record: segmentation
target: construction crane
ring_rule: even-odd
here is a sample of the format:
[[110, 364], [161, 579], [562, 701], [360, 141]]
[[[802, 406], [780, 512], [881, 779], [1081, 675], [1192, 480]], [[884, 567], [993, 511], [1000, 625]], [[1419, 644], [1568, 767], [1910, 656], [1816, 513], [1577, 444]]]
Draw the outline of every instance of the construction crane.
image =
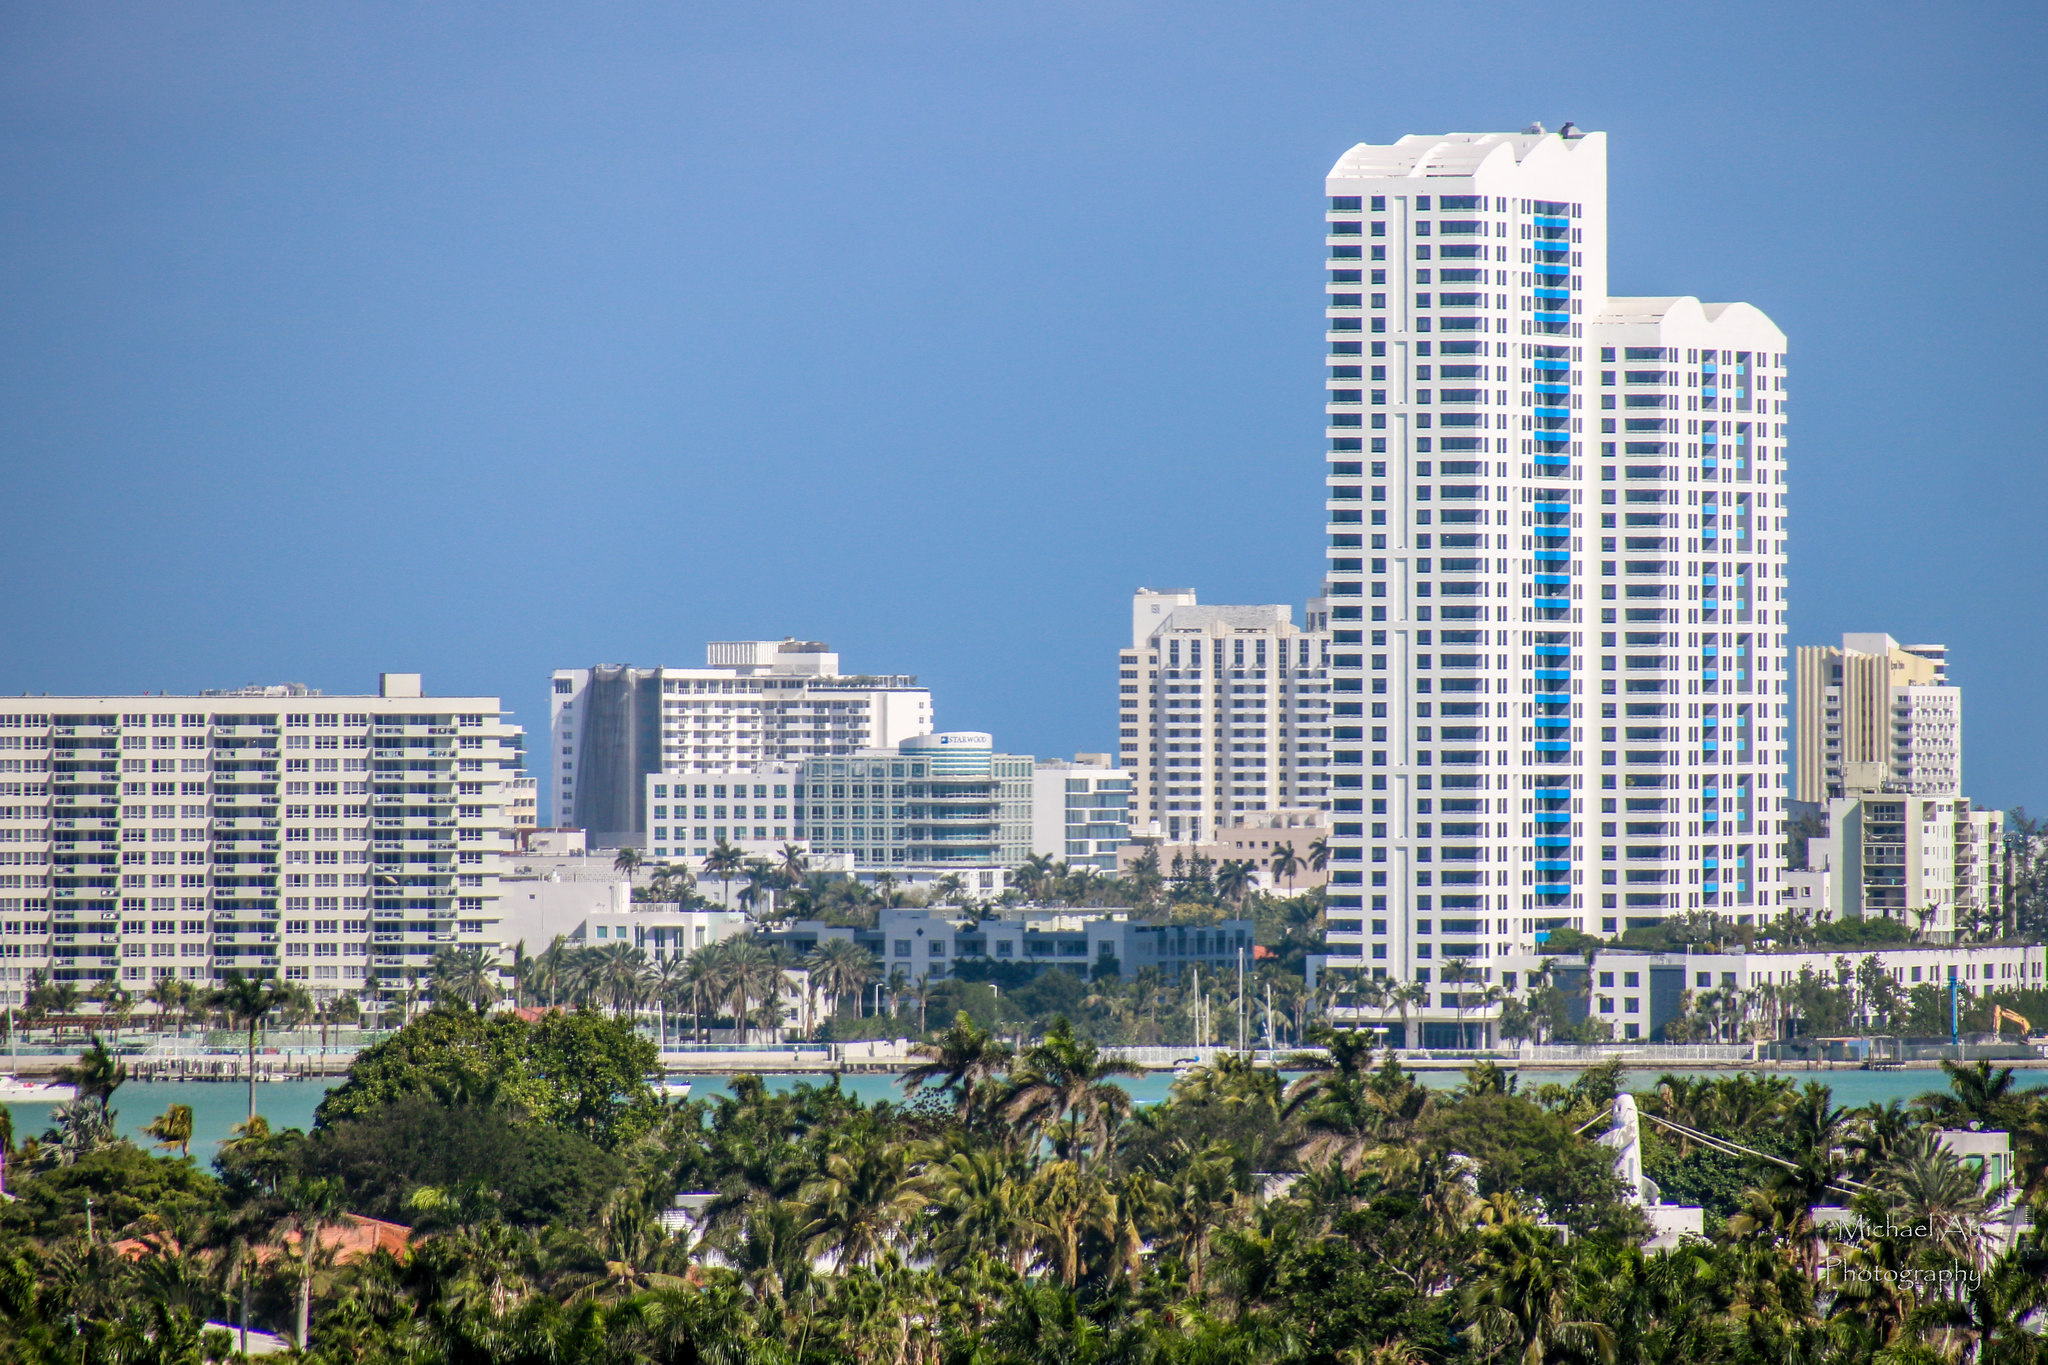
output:
[[1992, 1021], [1995, 1036], [2002, 1034], [2002, 1022], [2009, 1019], [2020, 1028], [2023, 1042], [2033, 1032], [2030, 1021], [2016, 1012], [1994, 1004]]

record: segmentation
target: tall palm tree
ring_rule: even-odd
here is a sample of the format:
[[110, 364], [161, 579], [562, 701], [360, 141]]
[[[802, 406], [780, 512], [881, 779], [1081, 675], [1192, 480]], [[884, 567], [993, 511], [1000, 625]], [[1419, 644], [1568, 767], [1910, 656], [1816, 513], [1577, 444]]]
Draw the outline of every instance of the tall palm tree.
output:
[[916, 1044], [911, 1051], [921, 1060], [903, 1073], [899, 1080], [907, 1094], [914, 1092], [929, 1082], [954, 1093], [956, 1115], [970, 1127], [974, 1125], [977, 1096], [985, 1085], [1007, 1069], [1014, 1055], [1012, 1049], [998, 1041], [993, 1034], [979, 1026], [965, 1010], [958, 1012], [952, 1025], [933, 1042]]
[[657, 954], [649, 969], [648, 983], [651, 994], [658, 1007], [658, 1037], [660, 1046], [667, 1046], [669, 1039], [667, 1023], [669, 1008], [686, 994], [686, 958], [673, 954]]
[[614, 943], [600, 950], [595, 966], [593, 986], [608, 999], [612, 1014], [616, 1018], [623, 1012], [635, 1009], [647, 996], [651, 968], [644, 949], [624, 943]]
[[643, 856], [637, 846], [627, 845], [617, 850], [613, 862], [613, 867], [615, 871], [624, 875], [630, 879], [640, 870], [644, 862]]
[[345, 1220], [344, 1192], [338, 1179], [288, 1179], [279, 1190], [284, 1207], [269, 1240], [281, 1249], [295, 1251], [297, 1291], [296, 1343], [302, 1352], [308, 1344], [312, 1280], [321, 1262], [321, 1233]]
[[1218, 867], [1215, 877], [1218, 893], [1227, 901], [1240, 906], [1253, 883], [1254, 864], [1247, 860], [1224, 860]]
[[926, 1197], [911, 1167], [912, 1150], [906, 1143], [870, 1140], [846, 1142], [827, 1154], [821, 1174], [805, 1184], [798, 1196], [806, 1216], [803, 1232], [812, 1255], [832, 1255], [839, 1269], [869, 1264], [903, 1238], [903, 1231], [926, 1205]]
[[1011, 1074], [1010, 1088], [1002, 1106], [1003, 1116], [1031, 1132], [1041, 1134], [1061, 1119], [1071, 1121], [1082, 1138], [1077, 1151], [1092, 1137], [1098, 1150], [1108, 1148], [1116, 1127], [1131, 1110], [1129, 1093], [1111, 1083], [1112, 1078], [1143, 1075], [1143, 1069], [1120, 1059], [1102, 1055], [1093, 1043], [1076, 1037], [1065, 1018], [1057, 1018], [1039, 1043], [1025, 1050]]
[[733, 878], [739, 874], [745, 865], [746, 857], [739, 848], [721, 839], [706, 857], [703, 864], [705, 873], [720, 879], [722, 890], [722, 903], [728, 906], [732, 903], [730, 888]]
[[1522, 1365], [1541, 1365], [1567, 1355], [1596, 1354], [1605, 1362], [1615, 1359], [1614, 1333], [1585, 1310], [1584, 1294], [1573, 1273], [1573, 1264], [1556, 1244], [1551, 1230], [1532, 1223], [1507, 1223], [1486, 1234], [1465, 1298], [1465, 1312], [1479, 1338], [1512, 1356]]
[[[740, 898], [750, 917], [765, 924], [775, 918], [774, 890], [780, 875], [766, 858], [748, 858], [743, 865], [745, 884], [740, 891]], [[766, 914], [755, 914], [764, 903], [766, 908]]]
[[244, 977], [238, 970], [230, 969], [223, 976], [222, 985], [211, 994], [210, 1003], [231, 1025], [245, 1028], [249, 1121], [256, 1118], [254, 1058], [258, 1030], [265, 1019], [283, 1004], [288, 994], [282, 983], [273, 977], [255, 978]]
[[804, 960], [812, 981], [832, 1002], [835, 1011], [841, 1002], [851, 999], [857, 1003], [863, 999], [865, 989], [880, 976], [880, 967], [872, 953], [849, 938], [826, 938]]
[[480, 1012], [486, 1010], [500, 998], [495, 946], [467, 945], [443, 948], [433, 959], [432, 972], [437, 997], [461, 1002]]
[[751, 937], [726, 940], [730, 947], [725, 959], [725, 982], [741, 1043], [747, 1042], [752, 1001], [778, 1001], [787, 980], [777, 954], [766, 945]]
[[1327, 836], [1319, 836], [1308, 845], [1308, 868], [1316, 873], [1326, 871], [1331, 855], [1331, 851]]
[[540, 1004], [539, 993], [544, 988], [547, 996], [546, 1003], [549, 1008], [557, 1007], [565, 979], [571, 949], [565, 937], [557, 934], [546, 949], [534, 959], [535, 991], [535, 1005]]
[[162, 976], [153, 981], [146, 997], [156, 1006], [160, 1028], [165, 1020], [180, 1017], [191, 1001], [194, 991], [191, 983], [172, 976]]
[[693, 1039], [700, 1047], [704, 1042], [704, 1008], [706, 1003], [720, 998], [723, 988], [722, 950], [725, 940], [698, 950], [685, 959], [680, 986], [691, 1002]]
[[1291, 841], [1274, 849], [1268, 860], [1269, 871], [1275, 878], [1284, 878], [1291, 893], [1294, 879], [1305, 866]]
[[786, 842], [777, 853], [777, 868], [792, 886], [801, 885], [809, 872], [809, 857], [801, 845]]

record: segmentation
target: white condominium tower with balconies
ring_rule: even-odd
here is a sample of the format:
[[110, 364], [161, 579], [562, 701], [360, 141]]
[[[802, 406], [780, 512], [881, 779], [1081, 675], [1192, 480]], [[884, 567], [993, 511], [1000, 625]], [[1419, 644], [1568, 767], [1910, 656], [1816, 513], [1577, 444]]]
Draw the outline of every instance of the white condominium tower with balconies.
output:
[[1750, 305], [1608, 296], [1605, 138], [1566, 125], [1562, 131], [1418, 136], [1347, 151], [1328, 176], [1328, 597], [1332, 638], [1330, 968], [1428, 987], [1421, 1042], [1448, 1046], [1492, 1036], [1486, 986], [1526, 990], [1535, 947], [1557, 927], [1612, 935], [1696, 908], [1743, 918], [1771, 912], [1785, 816], [1785, 336]]
[[444, 948], [499, 949], [501, 862], [513, 843], [510, 783], [521, 771], [520, 730], [506, 723], [498, 698], [423, 696], [418, 674], [385, 674], [378, 696], [328, 696], [293, 685], [187, 695], [0, 698], [0, 1003], [19, 1005], [31, 975], [87, 990], [112, 981], [138, 997], [163, 977], [209, 986], [229, 971], [304, 983], [317, 1000], [392, 998], [424, 978]]

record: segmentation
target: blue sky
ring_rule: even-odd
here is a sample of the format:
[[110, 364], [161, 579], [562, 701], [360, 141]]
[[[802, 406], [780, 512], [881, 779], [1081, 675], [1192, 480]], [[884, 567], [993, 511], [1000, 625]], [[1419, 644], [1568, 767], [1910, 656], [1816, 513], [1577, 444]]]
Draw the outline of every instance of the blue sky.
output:
[[916, 672], [934, 687], [941, 727], [991, 729], [1007, 749], [1051, 755], [1113, 746], [1113, 663], [1135, 586], [1193, 586], [1209, 601], [1301, 601], [1314, 591], [1320, 559], [1320, 188], [1326, 167], [1354, 141], [1569, 120], [1610, 133], [1615, 291], [1754, 301], [1793, 338], [1793, 641], [1871, 629], [1949, 643], [1966, 696], [1967, 787], [1982, 803], [2048, 805], [2042, 374], [2043, 6], [1582, 4], [1554, 22], [1527, 4], [1097, 4], [4, 6], [0, 27], [0, 691], [173, 691], [287, 679], [363, 691], [380, 669], [424, 671], [431, 690], [502, 694], [531, 728], [543, 720], [548, 670], [599, 661], [696, 663], [706, 638], [822, 637], [854, 668]]

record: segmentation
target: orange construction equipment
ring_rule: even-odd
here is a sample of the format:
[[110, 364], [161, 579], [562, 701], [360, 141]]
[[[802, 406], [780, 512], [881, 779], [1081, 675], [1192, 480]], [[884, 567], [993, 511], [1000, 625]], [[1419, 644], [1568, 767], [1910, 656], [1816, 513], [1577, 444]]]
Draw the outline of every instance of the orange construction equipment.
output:
[[2023, 1042], [2033, 1031], [2030, 1022], [2018, 1013], [1994, 1004], [1993, 1017], [1994, 1035], [2002, 1034], [2002, 1022], [2009, 1019], [2020, 1028]]

